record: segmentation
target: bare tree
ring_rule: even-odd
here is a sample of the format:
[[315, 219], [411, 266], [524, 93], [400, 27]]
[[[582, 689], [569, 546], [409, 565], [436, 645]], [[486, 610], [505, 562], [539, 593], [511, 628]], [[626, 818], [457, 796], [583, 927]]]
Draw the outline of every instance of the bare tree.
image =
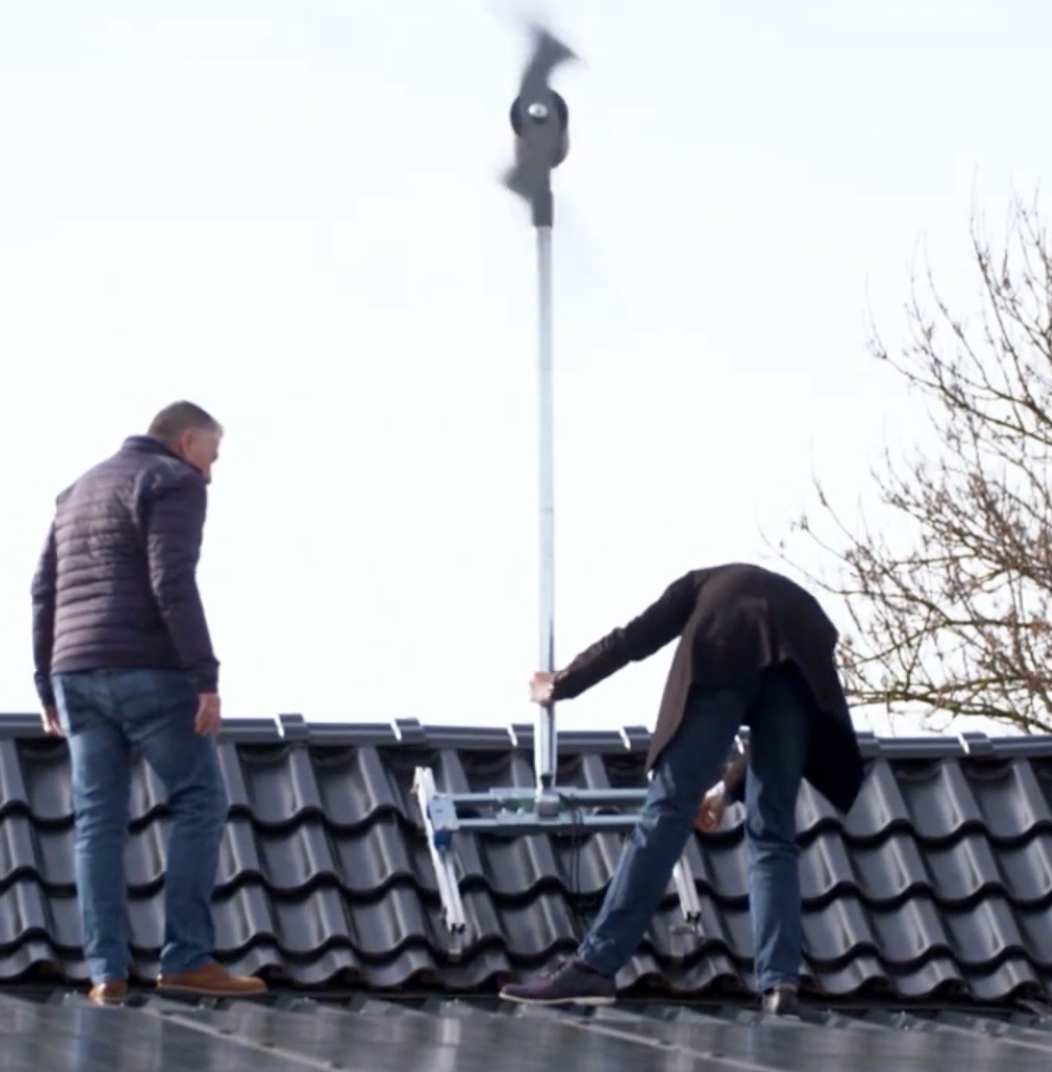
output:
[[[980, 285], [982, 317], [970, 328], [942, 300], [929, 271], [924, 273], [924, 301], [915, 283], [907, 309], [910, 328], [907, 345], [894, 357], [874, 333], [869, 349], [926, 399], [933, 428], [945, 449], [935, 452], [915, 448], [902, 459], [887, 449], [872, 477], [884, 524], [846, 524], [817, 481], [818, 510], [795, 524], [778, 550], [790, 562], [789, 544], [802, 539], [815, 542], [834, 564], [834, 578], [810, 577], [820, 588], [845, 598], [852, 623], [841, 652], [850, 695], [857, 705], [881, 705], [893, 713], [917, 708], [938, 719], [980, 715], [1028, 732], [1052, 731], [1052, 315], [1052, 249], [1036, 210], [1014, 203], [1006, 240], [995, 250], [972, 220], [972, 245]], [[905, 540], [888, 533], [906, 531]]]

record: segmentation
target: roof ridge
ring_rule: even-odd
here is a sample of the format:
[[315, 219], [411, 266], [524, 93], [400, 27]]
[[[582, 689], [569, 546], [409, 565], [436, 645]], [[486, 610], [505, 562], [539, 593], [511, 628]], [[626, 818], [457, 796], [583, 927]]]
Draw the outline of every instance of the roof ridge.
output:
[[[227, 717], [220, 739], [238, 745], [269, 745], [299, 742], [321, 747], [399, 747], [483, 751], [533, 750], [534, 725], [526, 721], [484, 726], [420, 721], [412, 717], [385, 721], [345, 721], [312, 720], [294, 712], [267, 717]], [[990, 735], [982, 731], [902, 736], [882, 736], [865, 729], [855, 732], [864, 758], [898, 760], [1052, 758], [1052, 734]], [[561, 753], [646, 753], [652, 737], [646, 725], [609, 725], [594, 729], [565, 729], [558, 732]], [[38, 715], [31, 713], [0, 713], [0, 740], [45, 738]]]

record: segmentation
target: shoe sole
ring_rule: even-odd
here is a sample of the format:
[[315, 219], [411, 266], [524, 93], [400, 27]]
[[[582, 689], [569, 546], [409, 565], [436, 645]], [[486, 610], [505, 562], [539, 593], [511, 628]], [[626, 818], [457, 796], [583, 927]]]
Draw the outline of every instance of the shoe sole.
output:
[[158, 993], [176, 994], [222, 998], [257, 997], [267, 994], [266, 989], [250, 990], [230, 990], [212, 989], [174, 984], [158, 984], [157, 989]]
[[789, 1016], [799, 1017], [801, 1010], [801, 1006], [794, 1006], [790, 1007], [783, 1007], [778, 1009], [760, 1008], [765, 1015], [782, 1017]]
[[600, 996], [559, 999], [540, 999], [521, 997], [503, 993], [499, 995], [501, 1000], [519, 1004], [551, 1007], [558, 1006], [603, 1007], [614, 1005], [616, 1001], [615, 997]]

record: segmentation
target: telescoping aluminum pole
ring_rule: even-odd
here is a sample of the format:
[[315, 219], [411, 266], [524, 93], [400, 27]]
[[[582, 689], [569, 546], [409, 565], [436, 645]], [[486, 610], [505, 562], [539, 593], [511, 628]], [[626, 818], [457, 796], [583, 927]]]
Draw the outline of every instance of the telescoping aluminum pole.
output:
[[[519, 94], [511, 106], [510, 119], [515, 138], [515, 164], [505, 177], [507, 187], [530, 203], [537, 252], [537, 343], [539, 571], [539, 669], [555, 670], [554, 469], [554, 432], [552, 234], [554, 219], [554, 201], [551, 186], [551, 172], [565, 159], [569, 149], [568, 110], [565, 100], [550, 88], [548, 80], [556, 65], [576, 57], [568, 48], [545, 30], [535, 30], [535, 47], [522, 78]], [[554, 791], [557, 761], [557, 735], [554, 704], [542, 708], [538, 713], [534, 747], [538, 813], [557, 814], [559, 801]]]
[[[555, 671], [554, 616], [555, 612], [554, 447], [553, 319], [552, 296], [552, 242], [551, 227], [537, 227], [538, 351], [537, 386], [538, 422], [538, 498], [539, 666], [546, 671]], [[539, 709], [535, 739], [535, 763], [538, 789], [543, 792], [554, 787], [557, 761], [557, 733], [554, 703]]]

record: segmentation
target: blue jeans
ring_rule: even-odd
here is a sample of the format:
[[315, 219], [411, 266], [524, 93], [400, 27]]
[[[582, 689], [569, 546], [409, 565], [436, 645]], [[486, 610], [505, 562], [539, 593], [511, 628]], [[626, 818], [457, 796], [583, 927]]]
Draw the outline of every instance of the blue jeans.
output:
[[54, 675], [53, 681], [61, 724], [68, 738], [76, 830], [75, 869], [86, 959], [93, 983], [127, 979], [130, 957], [126, 921], [125, 843], [128, 831], [132, 749], [137, 747], [165, 787], [172, 816], [165, 873], [165, 937], [161, 957], [161, 974], [173, 975], [203, 967], [214, 959], [214, 926], [210, 906], [228, 803], [213, 738], [199, 736], [193, 728], [198, 698], [187, 676], [179, 671], [143, 670], [101, 671]]
[[673, 868], [686, 847], [704, 793], [717, 782], [740, 725], [750, 726], [751, 756], [746, 785], [746, 829], [750, 884], [750, 904], [757, 988], [761, 993], [778, 984], [796, 984], [801, 966], [801, 908], [795, 811], [805, 763], [810, 717], [800, 679], [788, 667], [766, 671], [752, 692], [693, 693], [679, 729], [656, 763], [640, 821], [630, 835], [596, 921], [577, 952], [587, 965], [612, 978], [636, 951], [667, 890]]

